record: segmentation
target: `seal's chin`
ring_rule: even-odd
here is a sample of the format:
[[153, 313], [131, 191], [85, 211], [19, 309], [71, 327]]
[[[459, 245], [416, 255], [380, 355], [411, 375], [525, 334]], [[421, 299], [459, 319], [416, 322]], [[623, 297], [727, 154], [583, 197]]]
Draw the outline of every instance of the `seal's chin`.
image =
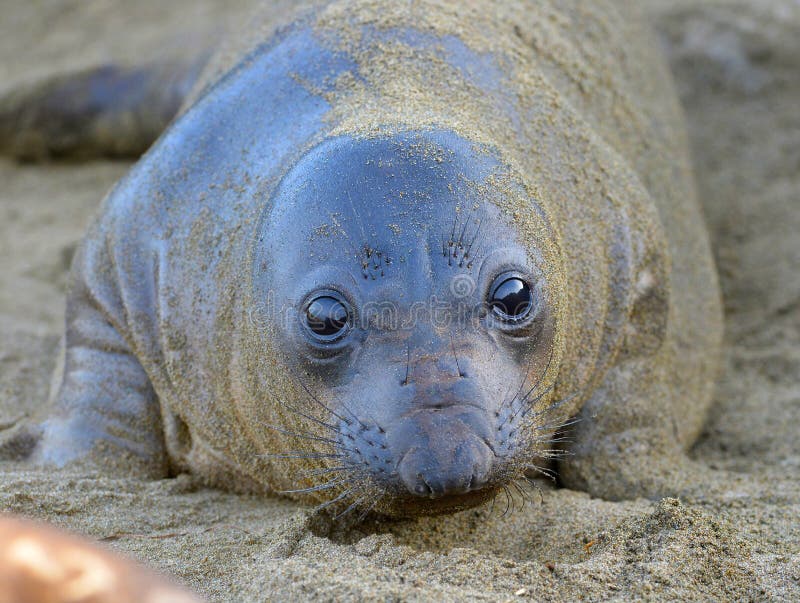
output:
[[437, 498], [423, 498], [407, 494], [394, 494], [386, 499], [391, 500], [390, 506], [384, 506], [376, 510], [381, 514], [397, 518], [416, 517], [424, 515], [432, 516], [452, 513], [469, 509], [484, 504], [496, 496], [500, 489], [499, 485], [491, 485], [479, 490], [471, 491], [464, 494], [454, 494]]

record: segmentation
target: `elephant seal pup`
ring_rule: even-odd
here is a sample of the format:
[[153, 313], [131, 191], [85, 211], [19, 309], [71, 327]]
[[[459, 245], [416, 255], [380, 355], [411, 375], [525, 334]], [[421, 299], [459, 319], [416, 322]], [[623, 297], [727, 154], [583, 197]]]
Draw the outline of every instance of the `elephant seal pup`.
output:
[[52, 527], [0, 514], [0, 603], [72, 603], [76, 602], [107, 603], [201, 603], [199, 598], [171, 584], [161, 577], [121, 558], [86, 540], [63, 532]]
[[363, 0], [296, 6], [281, 13], [271, 6], [213, 60], [177, 120], [108, 196], [75, 257], [67, 305], [66, 352], [53, 415], [45, 422], [35, 459], [49, 465], [80, 464], [156, 477], [187, 469], [222, 487], [275, 492], [348, 509], [406, 516], [453, 511], [480, 503], [515, 480], [548, 467], [563, 423], [578, 419], [557, 469], [563, 483], [608, 498], [660, 495], [680, 489], [686, 463], [684, 451], [699, 433], [712, 391], [721, 332], [720, 305], [711, 254], [692, 185], [681, 118], [669, 79], [635, 1], [563, 2], [383, 2]]

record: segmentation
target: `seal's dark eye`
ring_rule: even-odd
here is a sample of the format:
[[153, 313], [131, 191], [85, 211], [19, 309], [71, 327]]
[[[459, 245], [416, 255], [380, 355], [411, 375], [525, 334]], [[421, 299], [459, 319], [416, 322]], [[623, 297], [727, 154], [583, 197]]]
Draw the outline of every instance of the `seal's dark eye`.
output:
[[533, 296], [529, 285], [522, 278], [515, 276], [501, 275], [496, 281], [490, 292], [489, 303], [495, 315], [504, 321], [513, 322], [521, 321], [529, 315], [533, 306]]
[[350, 319], [350, 314], [344, 301], [332, 295], [322, 295], [312, 299], [306, 308], [305, 315], [306, 325], [314, 338], [327, 343], [335, 341], [344, 335], [348, 330]]

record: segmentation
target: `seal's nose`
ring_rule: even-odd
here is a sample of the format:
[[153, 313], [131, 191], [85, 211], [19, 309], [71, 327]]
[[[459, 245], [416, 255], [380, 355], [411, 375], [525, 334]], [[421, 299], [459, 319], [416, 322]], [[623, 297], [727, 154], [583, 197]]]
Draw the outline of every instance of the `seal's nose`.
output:
[[477, 406], [460, 403], [442, 403], [436, 406], [421, 407], [407, 415], [402, 422], [389, 432], [391, 448], [396, 451], [405, 450], [397, 466], [399, 480], [408, 492], [415, 496], [437, 498], [461, 494], [482, 489], [489, 480], [493, 469], [494, 453], [488, 443], [492, 436], [490, 424], [486, 412]]
[[435, 498], [461, 494], [480, 489], [487, 483], [491, 469], [493, 453], [486, 444], [473, 435], [463, 441], [452, 443], [441, 443], [434, 449], [425, 449], [416, 447], [408, 451], [398, 467], [398, 473], [404, 485], [411, 494], [422, 497]]

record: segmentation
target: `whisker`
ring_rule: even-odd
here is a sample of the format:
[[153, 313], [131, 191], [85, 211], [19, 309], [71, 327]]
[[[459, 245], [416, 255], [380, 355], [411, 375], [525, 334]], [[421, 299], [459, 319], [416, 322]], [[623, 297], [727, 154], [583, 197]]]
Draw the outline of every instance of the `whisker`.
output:
[[511, 484], [520, 495], [522, 498], [523, 507], [531, 502], [528, 497], [526, 492], [522, 489], [517, 480], [513, 480], [515, 481], [510, 482]]
[[338, 521], [346, 515], [353, 511], [362, 501], [369, 496], [365, 494], [358, 498], [352, 503], [342, 512], [338, 514], [334, 517], [334, 521]]
[[[528, 486], [532, 487], [539, 495], [540, 499], [540, 504], [544, 504], [544, 497], [543, 492], [540, 486], [531, 478], [524, 476]], [[556, 481], [555, 477], [552, 481]]]
[[[510, 383], [506, 389], [504, 394], [501, 399], [501, 400], [505, 400], [508, 396], [509, 393], [513, 387], [513, 383]], [[513, 403], [513, 399], [514, 398], [510, 399], [508, 403], [502, 402], [501, 407], [511, 403], [512, 401]]]
[[313, 477], [339, 471], [344, 471], [352, 469], [346, 466], [338, 466], [336, 467], [328, 467], [316, 469], [309, 470], [300, 472], [297, 477], [300, 479], [308, 477]]
[[[528, 391], [519, 402], [519, 406], [512, 416], [508, 420], [512, 420], [519, 415], [520, 420], [524, 420], [527, 415], [542, 398], [554, 389], [556, 384], [554, 383], [540, 393], [535, 397], [530, 400], [529, 396], [537, 386], [535, 385], [530, 389]], [[534, 418], [539, 415], [535, 414], [531, 417]]]
[[405, 375], [404, 382], [403, 380], [403, 385], [408, 385], [409, 381], [408, 380], [409, 376], [410, 364], [410, 346], [411, 345], [407, 344], [407, 359]]
[[452, 228], [450, 238], [448, 242], [448, 254], [447, 252], [448, 260], [448, 266], [452, 266], [452, 254], [449, 249], [452, 248], [455, 242], [454, 240], [455, 236], [456, 228], [458, 217], [458, 213], [456, 212], [454, 219]]
[[463, 249], [464, 237], [467, 227], [469, 224], [469, 217], [465, 216], [464, 224], [460, 234], [459, 237], [457, 245], [459, 249]]
[[[531, 387], [519, 401], [519, 405], [509, 420], [514, 420], [522, 411], [521, 419], [523, 419], [532, 407], [545, 395], [552, 391], [556, 385], [555, 381], [543, 391], [534, 398], [530, 399], [531, 394], [540, 386], [550, 367], [553, 356], [553, 349], [551, 348], [550, 354], [547, 363], [543, 372], [537, 380], [535, 384]], [[518, 397], [522, 386], [515, 396]], [[526, 374], [523, 384], [528, 379]], [[513, 398], [511, 402], [513, 405]]]
[[542, 444], [569, 443], [574, 442], [574, 439], [569, 437], [556, 437], [554, 438], [536, 438], [529, 440], [533, 443]]
[[369, 507], [364, 510], [359, 516], [357, 520], [358, 523], [361, 523], [374, 508], [378, 503], [385, 495], [377, 495], [374, 500]]
[[557, 479], [557, 475], [553, 470], [538, 465], [532, 464], [526, 464], [523, 468], [529, 469], [535, 472], [543, 475], [555, 483]]
[[476, 240], [478, 236], [481, 231], [481, 227], [483, 222], [483, 217], [478, 222], [477, 227], [475, 233], [472, 238], [472, 239], [467, 248], [464, 255], [465, 258], [469, 258], [471, 251]]
[[[489, 230], [484, 230], [481, 234], [481, 236], [476, 249], [476, 255], [475, 253], [476, 257], [478, 253], [482, 248], [483, 244], [486, 239], [486, 234]], [[472, 268], [474, 260], [470, 260], [467, 265], [467, 268], [470, 269]]]
[[341, 493], [336, 497], [330, 500], [315, 507], [314, 512], [317, 513], [337, 503], [346, 498], [353, 492], [354, 488], [349, 488]]
[[562, 448], [558, 447], [559, 448], [546, 448], [535, 450], [533, 454], [540, 457], [544, 458], [542, 455], [553, 453], [551, 454], [559, 454], [563, 455], [565, 454], [570, 454]]
[[[547, 408], [530, 415], [530, 419], [534, 419], [549, 414], [571, 401], [582, 392], [578, 391], [570, 395], [555, 403], [550, 404]], [[524, 413], [521, 417], [521, 419], [525, 419], [533, 408], [533, 404], [541, 398], [541, 395], [535, 399], [532, 404], [527, 407]], [[543, 395], [548, 392], [545, 391], [541, 394]], [[553, 388], [551, 386], [548, 390]]]
[[452, 333], [449, 333], [450, 338], [451, 348], [456, 364], [459, 376], [460, 377], [464, 377], [464, 374], [460, 367], [460, 366], [456, 352], [453, 338]]
[[505, 484], [501, 487], [506, 497], [506, 507], [503, 514], [502, 513], [502, 517], [505, 517], [509, 511], [509, 509], [511, 505], [512, 498], [510, 494], [509, 493], [507, 486]]
[[573, 455], [569, 451], [557, 449], [550, 450], [540, 450], [536, 451], [535, 456], [538, 458], [548, 460], [556, 459], [556, 460], [564, 458]]
[[341, 421], [351, 426], [351, 422], [334, 411], [317, 398], [310, 390], [299, 376], [289, 367], [287, 367], [288, 370], [310, 398], [322, 408]]
[[339, 433], [339, 429], [336, 427], [328, 423], [317, 418], [307, 414], [300, 410], [285, 402], [286, 401], [280, 401], [281, 405], [289, 411], [309, 420], [336, 433]]
[[336, 480], [332, 480], [322, 484], [300, 489], [295, 489], [278, 491], [279, 494], [302, 493], [308, 493], [332, 489], [348, 481], [345, 479], [340, 479]]
[[355, 219], [359, 229], [362, 241], [366, 241], [368, 240], [364, 226], [360, 215], [357, 211], [350, 192], [351, 191], [347, 190], [347, 196], [352, 212], [352, 214]]
[[281, 458], [285, 459], [289, 458], [298, 459], [308, 459], [345, 458], [348, 456], [344, 454], [328, 453], [311, 453], [300, 451], [292, 451], [285, 453], [270, 453], [257, 455], [257, 458]]
[[262, 424], [262, 426], [290, 436], [308, 440], [332, 444], [335, 449], [348, 450], [350, 448], [345, 447], [342, 443], [332, 439], [313, 435], [307, 432], [297, 432], [285, 429], [281, 427], [269, 424]]
[[[290, 372], [299, 383], [304, 390], [311, 398], [315, 402], [334, 416], [349, 426], [352, 425], [352, 421], [346, 419], [331, 409], [317, 398], [310, 390], [299, 376], [291, 371], [289, 367]], [[332, 394], [341, 407], [364, 429], [370, 429], [362, 420], [350, 410], [347, 405], [342, 402], [335, 394]]]
[[[317, 398], [296, 374], [295, 377], [309, 396], [324, 409], [331, 413], [334, 416], [349, 426], [353, 424], [351, 421], [346, 419], [331, 409]], [[361, 421], [361, 419], [350, 410], [348, 406], [341, 401], [335, 394], [332, 394], [341, 407], [350, 415], [354, 421], [361, 425], [362, 428], [369, 429], [367, 425]]]
[[532, 356], [529, 363], [525, 374], [518, 388], [513, 397], [509, 400], [508, 404], [511, 405], [514, 401], [518, 399], [519, 395], [523, 390], [532, 369], [534, 365], [534, 357]]
[[[546, 375], [550, 367], [554, 354], [554, 349], [551, 345], [548, 361], [543, 372], [525, 396], [519, 401], [523, 406], [525, 401], [532, 391], [536, 389], [540, 385], [542, 380]], [[509, 403], [512, 403], [519, 395], [523, 389], [533, 366], [533, 357], [532, 357], [525, 375], [514, 397]]]
[[522, 407], [524, 407], [526, 403], [530, 402], [530, 403], [534, 404], [540, 400], [545, 395], [550, 392], [554, 390], [556, 384], [555, 382], [549, 386], [535, 397], [530, 399], [531, 394], [537, 389], [541, 382], [539, 381], [527, 391], [520, 401]]
[[537, 431], [556, 431], [577, 424], [581, 422], [581, 417], [574, 417], [565, 421], [546, 424], [538, 426], [534, 429]]

